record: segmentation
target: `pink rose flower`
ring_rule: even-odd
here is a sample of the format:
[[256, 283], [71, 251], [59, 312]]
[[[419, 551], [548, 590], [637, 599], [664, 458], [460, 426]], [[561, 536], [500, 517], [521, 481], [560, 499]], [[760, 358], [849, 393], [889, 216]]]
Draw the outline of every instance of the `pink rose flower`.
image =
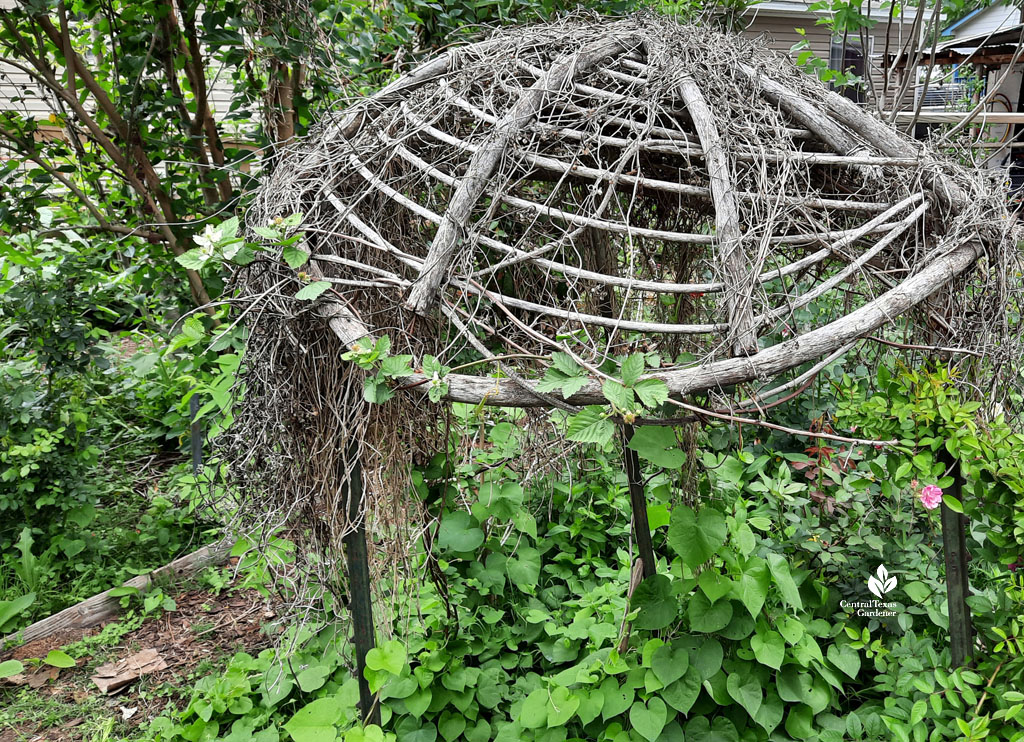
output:
[[936, 508], [940, 505], [943, 493], [941, 489], [934, 485], [927, 485], [922, 490], [919, 496], [923, 506], [928, 510], [932, 510]]

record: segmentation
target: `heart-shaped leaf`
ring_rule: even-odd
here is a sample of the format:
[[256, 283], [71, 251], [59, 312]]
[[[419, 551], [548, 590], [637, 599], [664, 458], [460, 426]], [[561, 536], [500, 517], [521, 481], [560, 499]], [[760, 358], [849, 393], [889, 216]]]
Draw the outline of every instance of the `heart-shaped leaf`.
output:
[[539, 728], [545, 724], [547, 720], [547, 713], [548, 691], [544, 687], [531, 692], [524, 701], [520, 711], [519, 722], [524, 728], [529, 729]]
[[781, 668], [785, 655], [785, 645], [782, 635], [772, 631], [762, 624], [758, 626], [755, 634], [751, 639], [751, 648], [758, 662], [777, 670]]
[[690, 622], [691, 630], [703, 633], [712, 633], [725, 628], [731, 620], [733, 615], [732, 601], [723, 601], [713, 604], [701, 591], [693, 594], [689, 601], [687, 611]]
[[605, 698], [603, 693], [598, 687], [589, 691], [583, 689], [579, 689], [575, 691], [576, 696], [580, 699], [580, 704], [576, 712], [582, 724], [586, 725], [595, 719], [600, 715], [605, 703]]
[[698, 580], [698, 584], [700, 588], [709, 599], [713, 603], [728, 594], [734, 589], [733, 582], [716, 571], [708, 569], [702, 572]]
[[751, 717], [755, 717], [762, 703], [762, 696], [760, 684], [756, 676], [750, 672], [733, 672], [728, 675], [726, 688], [730, 697], [744, 708]]
[[432, 693], [429, 687], [427, 688], [422, 688], [415, 692], [404, 700], [405, 707], [410, 714], [418, 719], [423, 716], [430, 704], [432, 699]]
[[699, 671], [701, 681], [707, 680], [716, 674], [722, 666], [724, 651], [720, 643], [716, 639], [710, 638], [703, 642], [691, 658], [691, 665]]
[[660, 695], [669, 705], [680, 713], [687, 714], [696, 701], [701, 689], [702, 680], [700, 672], [696, 668], [691, 666], [686, 672], [683, 677], [663, 689]]
[[395, 676], [400, 675], [406, 664], [407, 658], [405, 647], [400, 641], [392, 640], [384, 643], [379, 647], [372, 648], [366, 655], [366, 666], [376, 671], [384, 670]]
[[752, 617], [756, 619], [765, 601], [768, 591], [770, 578], [766, 562], [758, 557], [751, 557], [744, 564], [739, 581], [734, 583], [734, 592], [743, 603]]
[[827, 651], [827, 658], [833, 665], [852, 679], [856, 679], [861, 666], [861, 659], [858, 652], [848, 645], [839, 646], [831, 645]]
[[639, 608], [640, 612], [634, 620], [634, 626], [639, 629], [646, 630], [656, 630], [664, 628], [675, 620], [678, 609], [678, 602], [672, 593], [672, 583], [666, 575], [655, 575], [642, 581], [635, 591], [630, 602], [631, 609]]
[[681, 558], [684, 564], [692, 569], [698, 567], [706, 561], [725, 543], [727, 532], [724, 516], [718, 511], [706, 506], [698, 515], [690, 508], [680, 504], [673, 509], [667, 539], [670, 546]]
[[659, 697], [652, 697], [645, 706], [642, 702], [638, 701], [631, 706], [629, 715], [630, 723], [639, 734], [650, 742], [655, 742], [665, 726], [668, 714], [665, 703]]
[[547, 727], [551, 728], [565, 725], [575, 714], [580, 705], [580, 699], [565, 687], [557, 686], [550, 692], [547, 704]]
[[321, 688], [326, 682], [327, 677], [331, 674], [333, 670], [330, 666], [322, 665], [316, 665], [304, 669], [297, 674], [296, 680], [300, 688], [305, 692], [310, 692]]
[[451, 713], [449, 710], [442, 713], [438, 722], [438, 730], [443, 738], [448, 742], [453, 742], [462, 734], [466, 727], [466, 720], [465, 716], [459, 713]]
[[607, 678], [601, 685], [600, 690], [604, 697], [604, 702], [602, 710], [602, 720], [607, 720], [621, 714], [631, 707], [634, 697], [634, 689], [620, 686], [614, 678]]
[[674, 648], [670, 645], [662, 645], [656, 649], [653, 655], [651, 665], [652, 671], [663, 686], [667, 686], [679, 679], [685, 674], [689, 665], [689, 655], [685, 648], [681, 647]]
[[757, 713], [754, 717], [754, 721], [759, 725], [770, 735], [781, 722], [784, 714], [784, 705], [782, 701], [774, 690], [769, 689]]
[[484, 537], [483, 532], [469, 513], [461, 510], [452, 513], [444, 513], [438, 533], [438, 544], [440, 548], [458, 552], [467, 552], [474, 551], [483, 543]]

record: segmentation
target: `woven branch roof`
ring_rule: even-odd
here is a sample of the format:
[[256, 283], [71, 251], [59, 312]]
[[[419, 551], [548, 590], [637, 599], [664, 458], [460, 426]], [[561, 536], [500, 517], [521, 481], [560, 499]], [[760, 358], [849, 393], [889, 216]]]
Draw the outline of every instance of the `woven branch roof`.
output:
[[[542, 356], [560, 347], [589, 362], [629, 341], [651, 350], [688, 351], [701, 362], [661, 374], [677, 394], [768, 376], [838, 350], [912, 308], [995, 249], [1007, 222], [1004, 196], [976, 175], [930, 152], [754, 42], [663, 18], [640, 17], [611, 22], [574, 18], [553, 24], [496, 32], [490, 39], [442, 54], [336, 117], [285, 157], [261, 192], [251, 220], [303, 212], [314, 277], [330, 281], [337, 292], [319, 308], [345, 343], [387, 332], [401, 351], [436, 352], [453, 359], [467, 347]], [[529, 391], [529, 384], [455, 375], [449, 383], [453, 400], [543, 406], [552, 401]], [[998, 318], [980, 316], [976, 291], [961, 305], [953, 292], [927, 306], [927, 324], [953, 338]], [[811, 329], [801, 313], [835, 292], [847, 292]], [[597, 380], [580, 391], [574, 402], [601, 401]], [[800, 326], [804, 334], [773, 346], [763, 339]]]
[[[555, 23], [499, 31], [483, 42], [452, 49], [335, 115], [281, 156], [247, 216], [251, 227], [299, 212], [310, 263], [295, 272], [275, 256], [260, 257], [238, 275], [239, 303], [251, 334], [235, 422], [220, 441], [243, 499], [240, 516], [271, 534], [283, 523], [306, 523], [314, 572], [331, 575], [353, 520], [370, 517], [378, 565], [403, 561], [423, 519], [409, 493], [408, 460], [449, 450], [451, 437], [442, 410], [423, 399], [432, 380], [417, 372], [387, 405], [364, 402], [363, 370], [341, 359], [344, 350], [389, 335], [392, 354], [433, 355], [456, 370], [446, 376], [448, 400], [538, 409], [605, 403], [598, 372], [568, 399], [535, 388], [552, 351], [564, 351], [587, 370], [635, 349], [660, 353], [664, 364], [649, 375], [663, 379], [673, 394], [718, 393], [743, 382], [751, 405], [795, 388], [881, 326], [898, 324], [907, 341], [955, 343], [1001, 360], [1017, 352], [1006, 316], [1018, 268], [1005, 197], [998, 185], [899, 133], [756, 42], [661, 17], [641, 16], [613, 21], [576, 16]], [[544, 414], [529, 412], [517, 419], [532, 433], [516, 462], [527, 476], [560, 464]], [[346, 482], [357, 461], [366, 476], [364, 509], [350, 510]], [[332, 289], [313, 303], [293, 298], [309, 280], [329, 281]], [[813, 367], [782, 385], [772, 378], [813, 361]]]

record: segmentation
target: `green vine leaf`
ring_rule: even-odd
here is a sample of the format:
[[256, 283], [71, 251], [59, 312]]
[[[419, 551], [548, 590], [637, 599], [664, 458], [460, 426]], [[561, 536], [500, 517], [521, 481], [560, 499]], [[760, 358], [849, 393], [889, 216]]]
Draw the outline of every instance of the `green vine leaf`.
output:
[[570, 440], [587, 443], [596, 443], [602, 446], [606, 445], [613, 437], [615, 430], [613, 423], [608, 419], [603, 408], [599, 406], [588, 406], [570, 419], [567, 431], [567, 436]]
[[295, 299], [302, 301], [311, 301], [316, 299], [331, 287], [330, 282], [324, 281], [317, 281], [309, 284], [300, 289], [295, 295]]

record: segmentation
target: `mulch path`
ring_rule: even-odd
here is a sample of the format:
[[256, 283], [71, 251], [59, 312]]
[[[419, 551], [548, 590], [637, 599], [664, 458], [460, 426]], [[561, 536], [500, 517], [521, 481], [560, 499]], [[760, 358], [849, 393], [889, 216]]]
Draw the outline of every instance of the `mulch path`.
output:
[[[265, 598], [253, 589], [224, 590], [219, 596], [199, 588], [171, 594], [177, 608], [149, 619], [136, 629], [124, 635], [117, 645], [96, 648], [95, 656], [79, 659], [77, 667], [61, 670], [55, 678], [36, 677], [34, 692], [48, 695], [55, 701], [70, 705], [80, 705], [98, 698], [109, 708], [109, 715], [122, 719], [126, 709], [137, 709], [123, 724], [133, 727], [146, 723], [161, 712], [169, 702], [184, 706], [192, 681], [187, 679], [203, 663], [217, 667], [234, 652], [244, 651], [254, 655], [273, 644], [273, 638], [262, 631], [262, 627], [276, 617], [277, 601]], [[121, 690], [105, 695], [89, 680], [97, 665], [128, 657], [143, 649], [155, 649], [167, 664], [166, 669], [146, 675]], [[82, 740], [85, 734], [81, 719], [64, 717], [51, 728], [42, 728], [30, 723], [0, 730], [0, 742], [27, 740], [66, 742]], [[0, 660], [45, 657], [50, 650], [61, 648], [99, 632], [102, 627], [64, 631], [0, 653]], [[0, 680], [0, 704], [4, 703], [3, 695], [13, 695], [30, 685], [14, 688]], [[162, 686], [180, 689], [178, 696], [171, 692], [153, 693]]]

